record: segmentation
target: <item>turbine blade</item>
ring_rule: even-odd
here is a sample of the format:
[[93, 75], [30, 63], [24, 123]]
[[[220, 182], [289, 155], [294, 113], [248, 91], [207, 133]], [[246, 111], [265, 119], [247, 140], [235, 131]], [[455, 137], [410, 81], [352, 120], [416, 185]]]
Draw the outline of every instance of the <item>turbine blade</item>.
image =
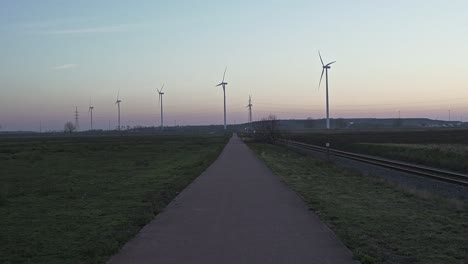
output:
[[318, 88], [320, 88], [321, 83], [325, 69], [323, 67], [320, 79]]
[[334, 62], [329, 63], [326, 65], [324, 66], [328, 66], [336, 62], [337, 61], [332, 61]]
[[161, 88], [161, 91], [159, 92], [162, 92], [165, 84], [164, 82]]
[[161, 92], [158, 88], [157, 90], [159, 94]]
[[320, 59], [323, 67], [324, 65], [325, 67], [323, 60], [321, 56], [320, 51], [318, 52], [319, 54]]
[[223, 84], [221, 83], [215, 86], [216, 87], [221, 86]]
[[223, 76], [222, 84], [223, 83], [224, 83], [226, 71], [227, 70], [227, 66], [226, 65], [225, 70]]
[[117, 101], [119, 100], [120, 89], [118, 90]]

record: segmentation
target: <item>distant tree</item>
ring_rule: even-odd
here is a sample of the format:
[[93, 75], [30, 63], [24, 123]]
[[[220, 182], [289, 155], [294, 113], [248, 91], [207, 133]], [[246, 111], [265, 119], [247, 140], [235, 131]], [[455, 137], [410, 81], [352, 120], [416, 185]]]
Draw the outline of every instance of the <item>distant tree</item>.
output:
[[259, 121], [255, 123], [254, 131], [255, 131], [254, 135], [254, 139], [260, 141], [264, 142], [273, 143], [276, 139], [280, 138], [280, 132], [278, 124], [278, 120], [276, 116], [271, 114], [268, 117], [264, 118]]
[[65, 122], [64, 128], [64, 132], [67, 133], [71, 133], [76, 131], [76, 126], [71, 122], [67, 122], [66, 124]]

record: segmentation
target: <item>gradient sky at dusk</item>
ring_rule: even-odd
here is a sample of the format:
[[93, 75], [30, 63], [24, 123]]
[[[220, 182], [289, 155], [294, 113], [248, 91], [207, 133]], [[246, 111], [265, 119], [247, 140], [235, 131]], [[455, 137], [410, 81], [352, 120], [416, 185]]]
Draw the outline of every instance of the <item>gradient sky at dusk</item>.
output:
[[119, 89], [122, 101], [122, 124], [127, 125], [159, 125], [159, 112], [156, 89], [165, 83], [165, 119], [168, 125], [221, 124], [223, 120], [222, 105], [222, 89], [213, 87], [221, 81], [224, 67], [228, 66], [227, 75], [228, 123], [242, 123], [247, 121], [248, 95], [252, 93], [254, 120], [272, 113], [281, 118], [322, 118], [325, 114], [325, 89], [317, 89], [321, 68], [317, 53], [320, 49], [325, 61], [337, 60], [330, 72], [331, 117], [396, 117], [400, 109], [402, 117], [427, 117], [447, 120], [450, 108], [452, 120], [468, 119], [468, 1], [314, 1], [308, 0], [294, 1], [118, 1], [2, 0], [0, 4], [0, 121], [3, 130], [38, 130], [40, 120], [44, 129], [60, 130], [66, 121], [73, 120], [75, 105], [79, 108], [81, 129], [89, 128], [88, 110], [90, 99], [95, 108], [95, 124], [99, 128], [115, 127], [117, 120], [116, 96]]

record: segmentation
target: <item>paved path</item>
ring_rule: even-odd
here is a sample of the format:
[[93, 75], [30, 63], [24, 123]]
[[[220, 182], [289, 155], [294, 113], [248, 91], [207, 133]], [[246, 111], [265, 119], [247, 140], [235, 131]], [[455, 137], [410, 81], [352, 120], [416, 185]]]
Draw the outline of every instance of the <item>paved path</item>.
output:
[[335, 236], [307, 207], [302, 200], [272, 173], [237, 136], [233, 136], [218, 159], [199, 177], [188, 187], [161, 213], [151, 222], [141, 230], [139, 234], [124, 246], [119, 253], [110, 259], [109, 263], [115, 264], [119, 263], [198, 264], [215, 264], [308, 263], [355, 263], [350, 252]]

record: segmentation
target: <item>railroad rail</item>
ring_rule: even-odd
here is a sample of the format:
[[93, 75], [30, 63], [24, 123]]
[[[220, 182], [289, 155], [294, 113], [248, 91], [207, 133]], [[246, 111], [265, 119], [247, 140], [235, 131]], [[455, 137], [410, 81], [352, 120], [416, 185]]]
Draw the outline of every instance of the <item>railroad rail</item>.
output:
[[317, 146], [295, 141], [287, 140], [278, 140], [278, 143], [289, 146], [293, 146], [318, 152], [327, 153], [331, 155], [349, 159], [359, 161], [365, 163], [400, 171], [407, 173], [426, 177], [450, 183], [468, 186], [468, 175], [456, 172], [449, 171], [415, 164], [387, 159], [379, 157], [355, 153], [329, 148]]

